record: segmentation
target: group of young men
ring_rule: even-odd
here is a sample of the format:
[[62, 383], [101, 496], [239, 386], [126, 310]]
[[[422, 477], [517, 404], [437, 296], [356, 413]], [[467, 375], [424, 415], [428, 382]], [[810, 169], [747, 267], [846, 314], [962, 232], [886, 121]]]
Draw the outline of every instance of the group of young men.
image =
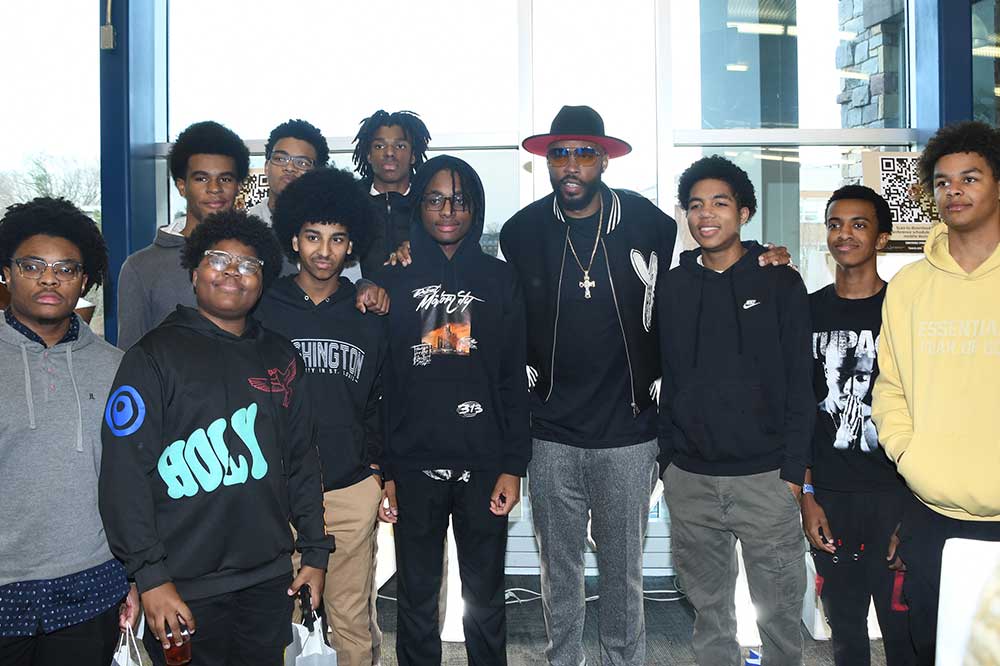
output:
[[328, 166], [329, 150], [320, 130], [299, 119], [275, 127], [266, 145], [269, 198], [248, 212], [233, 210], [239, 185], [249, 172], [249, 154], [240, 137], [215, 122], [197, 123], [180, 134], [169, 157], [187, 215], [126, 261], [119, 278], [119, 351], [102, 341], [72, 312], [77, 299], [106, 278], [107, 252], [96, 224], [63, 200], [41, 199], [9, 208], [0, 223], [0, 265], [12, 299], [0, 325], [0, 367], [11, 381], [0, 425], [0, 580], [0, 664], [108, 664], [119, 630], [145, 611], [149, 657], [164, 665], [164, 649], [190, 641], [196, 664], [278, 664], [288, 642], [293, 597], [308, 584], [313, 608], [323, 606], [340, 664], [378, 664], [380, 643], [373, 589], [376, 520], [394, 523], [398, 594], [397, 657], [400, 664], [440, 664], [438, 607], [447, 524], [455, 528], [469, 663], [506, 664], [504, 569], [508, 519], [527, 475], [539, 552], [548, 664], [584, 664], [584, 550], [592, 534], [599, 568], [601, 662], [645, 664], [642, 555], [651, 490], [661, 475], [670, 515], [674, 567], [696, 614], [693, 649], [701, 665], [739, 664], [734, 598], [739, 540], [768, 665], [801, 664], [806, 539], [811, 546], [838, 665], [870, 663], [866, 610], [874, 598], [890, 665], [932, 664], [943, 539], [953, 536], [1000, 541], [1000, 495], [992, 482], [1000, 349], [995, 292], [1000, 254], [1000, 133], [977, 122], [943, 128], [928, 144], [920, 163], [921, 181], [934, 195], [943, 221], [927, 240], [926, 256], [885, 285], [875, 263], [892, 230], [891, 211], [879, 194], [858, 185], [839, 189], [826, 207], [827, 238], [836, 281], [810, 296], [784, 248], [768, 249], [739, 235], [756, 210], [755, 188], [742, 168], [716, 155], [698, 160], [680, 176], [678, 195], [695, 247], [671, 271], [676, 223], [644, 197], [602, 183], [609, 161], [631, 151], [590, 107], [566, 106], [547, 132], [524, 139], [524, 149], [546, 158], [553, 192], [511, 217], [501, 231], [502, 262], [480, 250], [487, 203], [481, 179], [467, 162], [445, 155], [425, 160], [430, 134], [415, 113], [379, 111], [363, 122], [353, 160], [364, 179]]

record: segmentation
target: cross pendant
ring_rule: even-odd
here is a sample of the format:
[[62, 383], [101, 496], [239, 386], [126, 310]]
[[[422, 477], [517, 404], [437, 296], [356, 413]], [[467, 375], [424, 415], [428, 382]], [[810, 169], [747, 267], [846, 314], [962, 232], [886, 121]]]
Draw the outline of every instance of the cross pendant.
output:
[[591, 288], [596, 286], [596, 282], [590, 279], [588, 271], [584, 271], [584, 277], [583, 281], [579, 282], [579, 286], [584, 289], [585, 293], [585, 298], [590, 300], [591, 296]]

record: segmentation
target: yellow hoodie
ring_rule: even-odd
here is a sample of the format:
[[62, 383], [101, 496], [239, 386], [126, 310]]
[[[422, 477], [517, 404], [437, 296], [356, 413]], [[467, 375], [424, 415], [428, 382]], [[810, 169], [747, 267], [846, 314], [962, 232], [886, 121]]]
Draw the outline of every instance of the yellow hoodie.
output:
[[972, 273], [966, 273], [948, 252], [948, 228], [941, 222], [933, 228], [924, 246], [925, 259], [903, 268], [890, 282], [884, 303], [878, 362], [880, 371], [873, 393], [873, 415], [883, 446], [914, 493], [932, 510], [954, 519], [1000, 521], [1000, 247]]

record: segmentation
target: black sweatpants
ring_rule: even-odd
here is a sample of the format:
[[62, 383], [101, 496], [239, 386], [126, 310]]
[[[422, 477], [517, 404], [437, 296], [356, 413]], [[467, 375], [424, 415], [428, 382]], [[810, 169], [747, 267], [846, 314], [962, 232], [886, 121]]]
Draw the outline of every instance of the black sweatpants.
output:
[[[292, 579], [290, 573], [242, 590], [197, 600], [184, 600], [195, 619], [196, 631], [192, 636], [192, 666], [281, 666], [285, 649], [292, 639], [291, 626], [293, 598], [286, 594]], [[165, 666], [165, 658], [162, 646], [147, 626], [143, 639], [144, 645], [155, 666]]]
[[906, 609], [901, 600], [903, 573], [891, 571], [885, 558], [890, 537], [902, 518], [909, 494], [904, 492], [839, 492], [816, 488], [815, 499], [825, 512], [832, 532], [838, 543], [835, 555], [820, 551], [812, 550], [818, 575], [822, 580], [820, 594], [827, 618], [831, 625], [834, 659], [836, 666], [867, 666], [871, 663], [867, 623], [870, 601], [873, 600], [882, 632], [887, 666], [912, 666], [916, 661], [908, 630]]
[[449, 518], [453, 519], [464, 605], [463, 624], [469, 666], [506, 665], [506, 632], [504, 586], [504, 561], [507, 537], [507, 516], [497, 517], [489, 511], [490, 498], [498, 473], [473, 471], [468, 482], [435, 480], [418, 471], [396, 471], [395, 480], [399, 517], [394, 529], [397, 573], [398, 614], [396, 651], [400, 666], [436, 666], [442, 663], [438, 608], [444, 550]]
[[[987, 541], [1000, 541], [1000, 521], [964, 521], [946, 517], [932, 510], [911, 495], [905, 510], [901, 529], [899, 553], [907, 568], [907, 573], [903, 590], [905, 599], [909, 607], [909, 628], [916, 652], [918, 666], [933, 666], [935, 658], [938, 607], [943, 545], [948, 538], [960, 538]], [[977, 566], [970, 561], [969, 566]]]
[[90, 620], [66, 627], [47, 634], [21, 637], [0, 638], [0, 666], [109, 666], [119, 637], [119, 609], [117, 605]]

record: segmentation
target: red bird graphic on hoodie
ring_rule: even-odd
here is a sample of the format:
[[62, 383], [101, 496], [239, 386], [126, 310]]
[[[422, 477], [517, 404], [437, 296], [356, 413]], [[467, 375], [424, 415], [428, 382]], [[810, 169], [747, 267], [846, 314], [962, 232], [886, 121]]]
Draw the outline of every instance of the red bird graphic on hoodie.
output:
[[283, 393], [284, 395], [282, 406], [287, 408], [292, 394], [291, 382], [296, 378], [297, 371], [294, 357], [290, 362], [285, 371], [281, 371], [277, 368], [272, 368], [267, 370], [268, 377], [264, 378], [260, 377], [254, 377], [248, 378], [249, 384], [254, 388], [263, 392], [276, 393]]

